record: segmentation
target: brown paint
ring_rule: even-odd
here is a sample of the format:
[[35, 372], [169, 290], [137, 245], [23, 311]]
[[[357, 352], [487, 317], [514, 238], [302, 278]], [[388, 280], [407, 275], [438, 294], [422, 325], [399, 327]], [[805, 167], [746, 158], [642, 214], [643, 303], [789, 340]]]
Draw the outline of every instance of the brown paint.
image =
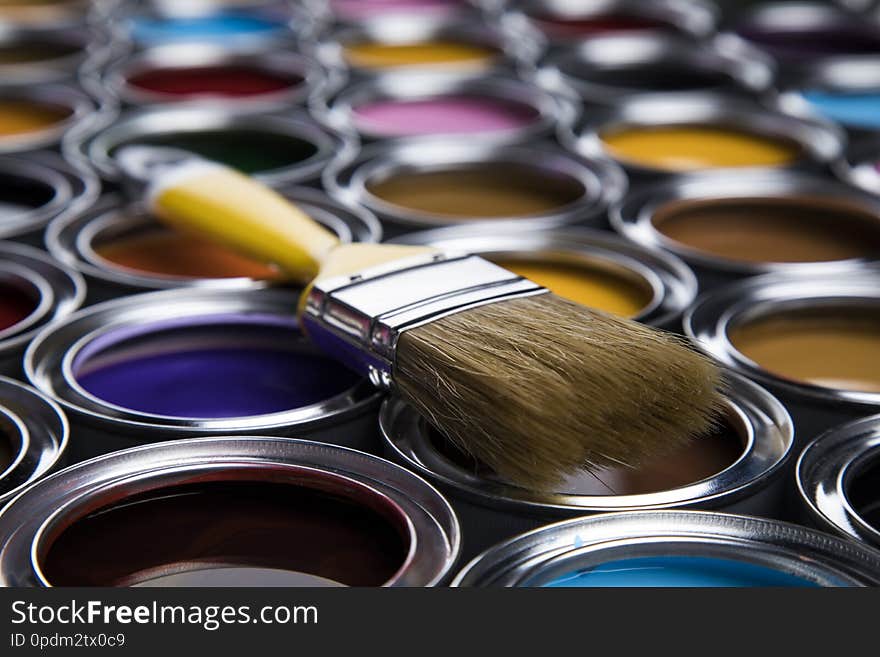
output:
[[685, 247], [733, 261], [768, 263], [804, 263], [880, 257], [880, 214], [853, 202], [813, 196], [792, 196], [776, 198], [726, 198], [673, 201], [660, 206], [653, 215], [652, 221], [658, 232]]
[[185, 278], [198, 278], [213, 279], [243, 277], [255, 279], [270, 279], [279, 277], [278, 271], [267, 265], [240, 255], [229, 249], [194, 235], [160, 228], [156, 228], [94, 245], [94, 250], [99, 257], [118, 267], [145, 274]]
[[341, 497], [300, 486], [266, 482], [232, 481], [185, 485], [127, 498], [117, 505], [100, 509], [72, 523], [52, 542], [43, 562], [43, 571], [51, 584], [67, 586], [119, 586], [142, 585], [175, 575], [189, 575], [190, 585], [207, 586], [217, 582], [215, 575], [228, 582], [228, 569], [238, 570], [240, 584], [247, 584], [249, 575], [264, 577], [267, 570], [278, 572], [278, 586], [302, 581], [306, 575], [348, 585], [373, 586], [386, 583], [403, 564], [409, 547], [394, 524], [371, 508]]
[[783, 378], [829, 388], [853, 391], [880, 392], [880, 309], [827, 305], [810, 308], [778, 312], [728, 329], [728, 338], [738, 351], [767, 371]]
[[[744, 453], [746, 439], [733, 421], [725, 421], [711, 433], [696, 439], [687, 447], [665, 457], [634, 468], [609, 468], [594, 473], [583, 471], [566, 479], [554, 492], [565, 494], [598, 496], [646, 494], [665, 491], [689, 485], [718, 474], [731, 465]], [[494, 473], [485, 466], [474, 462], [460, 452], [438, 433], [432, 430], [431, 441], [438, 449], [455, 462], [483, 477], [495, 479]]]
[[508, 163], [485, 163], [485, 164], [435, 171], [399, 172], [386, 179], [367, 184], [369, 192], [386, 202], [414, 211], [463, 219], [472, 218], [481, 219], [523, 217], [550, 213], [581, 198], [585, 191], [583, 185], [573, 178], [532, 166]]

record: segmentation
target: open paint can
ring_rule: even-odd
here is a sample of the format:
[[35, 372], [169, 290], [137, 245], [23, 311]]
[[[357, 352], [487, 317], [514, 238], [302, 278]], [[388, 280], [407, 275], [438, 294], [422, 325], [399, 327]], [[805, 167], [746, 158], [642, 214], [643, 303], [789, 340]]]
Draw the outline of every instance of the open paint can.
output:
[[[82, 26], [63, 29], [47, 29], [31, 28], [9, 29], [0, 33], [0, 85], [42, 84], [56, 82], [75, 82], [81, 67], [92, 58], [99, 57], [106, 46], [98, 30]], [[2, 7], [0, 7], [0, 21], [2, 21]]]
[[68, 423], [61, 409], [53, 402], [30, 387], [6, 377], [0, 377], [0, 509], [24, 489], [62, 464], [65, 459], [69, 435]]
[[42, 151], [24, 155], [0, 156], [0, 239], [11, 239], [43, 246], [43, 231], [48, 222], [63, 214], [80, 211], [91, 204], [98, 195], [99, 183], [97, 177], [88, 170], [81, 170], [72, 166], [55, 153]]
[[332, 161], [348, 157], [355, 146], [350, 138], [331, 132], [304, 113], [293, 111], [274, 113], [231, 111], [215, 104], [208, 105], [168, 106], [129, 110], [114, 116], [108, 115], [101, 124], [69, 136], [65, 143], [65, 153], [73, 160], [93, 167], [106, 179], [117, 181], [124, 176], [116, 160], [119, 149], [130, 145], [163, 146], [186, 150], [205, 158], [221, 162], [272, 186], [287, 184], [315, 182]]
[[110, 64], [104, 72], [102, 82], [109, 94], [127, 104], [136, 106], [162, 103], [216, 101], [232, 106], [244, 105], [268, 110], [275, 109], [281, 110], [306, 103], [323, 85], [325, 77], [322, 69], [314, 60], [294, 52], [274, 51], [256, 52], [250, 49], [234, 49], [216, 44], [186, 43], [154, 47], [125, 56]]
[[218, 586], [430, 586], [443, 583], [450, 574], [459, 552], [459, 527], [454, 513], [443, 497], [425, 481], [394, 464], [360, 452], [327, 444], [291, 439], [247, 436], [181, 440], [114, 453], [66, 469], [46, 479], [15, 500], [0, 516], [0, 531], [11, 539], [0, 548], [0, 584], [7, 586], [129, 586], [151, 587]]
[[75, 433], [71, 448], [72, 461], [136, 445], [201, 435], [263, 433], [327, 441], [374, 451], [378, 448], [376, 414], [381, 394], [370, 384], [319, 351], [301, 334], [295, 314], [298, 298], [296, 291], [277, 289], [213, 290], [185, 289], [130, 296], [92, 306], [42, 331], [29, 346], [25, 367], [32, 383], [67, 409]]
[[536, 41], [543, 49], [582, 43], [594, 38], [612, 35], [679, 34], [694, 40], [704, 39], [714, 33], [719, 18], [717, 9], [712, 3], [701, 0], [604, 0], [600, 3], [589, 0], [521, 0], [507, 3], [501, 16], [504, 27], [512, 33]]
[[340, 77], [370, 75], [389, 70], [409, 69], [469, 72], [483, 72], [514, 69], [517, 61], [526, 56], [523, 44], [512, 40], [499, 28], [481, 20], [479, 16], [471, 20], [415, 14], [408, 14], [376, 18], [356, 25], [342, 26], [332, 30], [322, 37], [319, 43], [309, 44], [320, 62]]
[[595, 471], [585, 470], [569, 477], [552, 491], [529, 490], [504, 481], [484, 465], [463, 453], [408, 405], [394, 397], [384, 404], [379, 418], [388, 455], [434, 482], [452, 498], [464, 527], [466, 555], [471, 556], [502, 539], [558, 518], [617, 511], [662, 508], [708, 508], [778, 517], [782, 513], [784, 498], [784, 468], [793, 447], [793, 429], [787, 411], [767, 391], [739, 376], [731, 374], [720, 424], [711, 434], [696, 438], [691, 445], [668, 457], [633, 468], [624, 467]]
[[72, 86], [57, 85], [32, 85], [0, 87], [0, 153], [16, 153], [58, 146], [66, 133], [87, 120], [94, 110], [94, 104], [86, 94]]
[[[51, 224], [46, 233], [46, 244], [53, 256], [83, 273], [89, 281], [89, 298], [93, 303], [136, 292], [185, 287], [236, 289], [256, 289], [283, 282], [283, 274], [271, 265], [247, 257], [217, 243], [164, 225], [137, 203], [133, 203], [118, 195], [107, 195], [85, 211], [77, 214], [67, 214]], [[316, 189], [293, 186], [278, 190], [312, 218], [335, 234], [341, 243], [380, 241], [382, 232], [378, 219], [364, 208], [343, 205]]]
[[836, 427], [814, 440], [803, 450], [797, 464], [797, 484], [805, 520], [821, 529], [863, 542], [880, 549], [880, 414]]
[[373, 140], [444, 135], [502, 143], [522, 142], [553, 135], [559, 121], [573, 120], [574, 110], [570, 104], [549, 93], [510, 75], [490, 75], [418, 70], [380, 73], [350, 85], [318, 104], [313, 111], [318, 118], [341, 131], [356, 131], [363, 140]]
[[694, 300], [697, 290], [696, 278], [686, 265], [677, 258], [631, 244], [604, 232], [574, 227], [554, 229], [505, 231], [499, 232], [486, 228], [449, 227], [407, 234], [393, 241], [404, 244], [426, 245], [445, 250], [474, 253], [541, 285], [558, 295], [580, 304], [655, 326], [677, 328], [683, 310]]
[[659, 94], [647, 94], [630, 99], [613, 108], [584, 113], [571, 132], [562, 132], [559, 137], [567, 147], [585, 156], [606, 156], [615, 160], [634, 176], [655, 176], [659, 174], [678, 174], [709, 169], [772, 169], [817, 168], [824, 166], [841, 155], [845, 140], [843, 132], [833, 124], [816, 119], [801, 118], [742, 99], [718, 94], [692, 94], [685, 98]]
[[85, 282], [79, 274], [55, 261], [44, 252], [28, 246], [11, 242], [0, 242], [0, 375], [21, 377], [23, 353], [32, 339], [45, 325], [65, 317], [80, 307], [86, 295]]
[[795, 79], [821, 62], [842, 58], [875, 57], [880, 49], [880, 19], [874, 16], [849, 12], [828, 2], [773, 2], [757, 5], [738, 19], [733, 27], [738, 34], [771, 55], [780, 63], [784, 82]]
[[825, 275], [851, 272], [856, 276], [868, 263], [880, 261], [880, 201], [844, 185], [814, 174], [779, 171], [760, 173], [749, 172], [699, 173], [676, 176], [664, 181], [634, 187], [609, 213], [612, 226], [628, 239], [650, 248], [660, 247], [685, 259], [695, 270], [703, 290], [749, 275], [775, 272], [779, 273]]
[[452, 586], [583, 587], [869, 587], [880, 585], [880, 552], [797, 525], [750, 516], [697, 511], [648, 511], [611, 514], [575, 519], [543, 527], [497, 545], [469, 563], [454, 579]]
[[501, 145], [476, 142], [465, 138], [425, 138], [371, 144], [363, 148], [357, 158], [326, 171], [323, 180], [325, 189], [345, 202], [360, 204], [375, 212], [382, 221], [404, 227], [434, 227], [459, 224], [491, 223], [498, 229], [515, 226], [535, 228], [596, 221], [602, 218], [609, 204], [621, 197], [626, 187], [626, 178], [621, 169], [608, 160], [577, 158], [549, 142], [524, 145]]
[[783, 401], [794, 419], [800, 447], [823, 431], [843, 422], [877, 412], [880, 407], [880, 311], [880, 269], [866, 267], [857, 273], [835, 277], [791, 276], [771, 275], [756, 277], [721, 287], [700, 297], [684, 316], [684, 331], [699, 348], [723, 365], [764, 383]]
[[533, 78], [539, 85], [554, 92], [570, 95], [589, 105], [611, 106], [627, 98], [646, 93], [660, 93], [684, 96], [708, 91], [753, 96], [764, 94], [773, 85], [775, 70], [772, 60], [733, 35], [722, 35], [705, 42], [696, 42], [685, 37], [662, 33], [636, 33], [632, 34], [595, 36], [566, 48], [552, 50], [538, 62]]

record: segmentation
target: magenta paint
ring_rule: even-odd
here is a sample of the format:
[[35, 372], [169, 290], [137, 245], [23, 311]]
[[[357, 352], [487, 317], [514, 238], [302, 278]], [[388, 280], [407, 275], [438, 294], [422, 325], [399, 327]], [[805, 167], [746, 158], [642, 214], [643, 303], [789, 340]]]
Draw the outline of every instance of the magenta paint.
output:
[[364, 103], [353, 108], [354, 122], [359, 131], [382, 136], [410, 136], [440, 134], [473, 134], [511, 131], [523, 128], [537, 121], [541, 117], [537, 109], [516, 101], [485, 96], [450, 95], [416, 99], [386, 99]]
[[79, 386], [98, 400], [132, 411], [170, 417], [211, 419], [254, 416], [287, 411], [315, 404], [344, 393], [358, 383], [359, 378], [334, 361], [303, 345], [295, 319], [277, 316], [241, 314], [196, 317], [112, 331], [94, 340], [80, 350], [73, 362], [73, 374]]
[[367, 19], [391, 13], [414, 13], [419, 14], [444, 15], [453, 13], [461, 9], [464, 4], [464, 0], [330, 0], [331, 9], [335, 16], [347, 20], [354, 20]]

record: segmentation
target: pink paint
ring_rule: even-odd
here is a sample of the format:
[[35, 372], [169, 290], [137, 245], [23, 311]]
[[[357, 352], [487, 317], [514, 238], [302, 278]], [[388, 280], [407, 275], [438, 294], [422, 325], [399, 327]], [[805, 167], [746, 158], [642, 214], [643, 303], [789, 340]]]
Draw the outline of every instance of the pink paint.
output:
[[539, 119], [539, 111], [529, 106], [518, 102], [487, 97], [463, 96], [442, 96], [432, 98], [413, 100], [396, 99], [371, 102], [355, 107], [353, 111], [355, 125], [360, 131], [377, 136], [407, 136], [441, 134], [471, 134], [510, 131], [527, 126]]
[[330, 5], [335, 16], [348, 20], [355, 20], [375, 17], [382, 14], [411, 12], [439, 14], [452, 13], [459, 10], [464, 5], [464, 0], [331, 0]]

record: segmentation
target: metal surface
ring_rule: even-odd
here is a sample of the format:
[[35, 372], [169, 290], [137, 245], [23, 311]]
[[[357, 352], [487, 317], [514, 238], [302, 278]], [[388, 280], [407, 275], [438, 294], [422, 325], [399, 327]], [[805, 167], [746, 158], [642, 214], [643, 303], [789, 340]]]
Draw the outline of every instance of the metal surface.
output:
[[645, 556], [702, 556], [734, 560], [768, 567], [822, 586], [880, 586], [880, 552], [866, 547], [792, 524], [747, 516], [707, 512], [683, 511], [645, 511], [608, 514], [565, 521], [537, 529], [495, 546], [467, 564], [452, 582], [452, 586], [541, 586], [561, 575], [618, 559]]
[[409, 558], [386, 586], [430, 586], [442, 583], [448, 576], [458, 556], [460, 539], [458, 522], [452, 509], [441, 495], [422, 479], [391, 463], [358, 451], [321, 443], [292, 439], [245, 436], [183, 440], [121, 451], [70, 467], [45, 480], [14, 500], [0, 515], [0, 533], [11, 538], [0, 547], [0, 583], [5, 586], [48, 586], [40, 570], [40, 556], [46, 546], [40, 543], [41, 534], [49, 531], [49, 522], [71, 522], [73, 518], [53, 515], [59, 509], [75, 514], [77, 509], [93, 507], [99, 498], [102, 505], [119, 502], [140, 491], [161, 491], [164, 487], [208, 480], [282, 481], [294, 485], [308, 485], [307, 473], [319, 474], [335, 492], [356, 502], [363, 489], [382, 496], [405, 514], [410, 530]]

